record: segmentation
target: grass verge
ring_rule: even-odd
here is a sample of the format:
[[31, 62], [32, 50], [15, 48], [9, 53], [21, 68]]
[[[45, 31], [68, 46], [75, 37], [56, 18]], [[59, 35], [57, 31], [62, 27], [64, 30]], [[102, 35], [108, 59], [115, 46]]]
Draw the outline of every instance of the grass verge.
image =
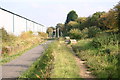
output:
[[54, 49], [53, 55], [54, 57], [54, 65], [53, 63], [54, 67], [54, 68], [51, 73], [51, 78], [80, 78], [79, 73], [79, 68], [76, 63], [74, 56], [69, 48], [61, 42], [62, 43], [56, 42], [55, 46], [56, 45], [57, 45]]
[[[24, 53], [33, 48], [41, 44], [41, 43], [37, 44], [36, 44], [24, 50], [19, 52], [19, 53], [12, 55], [11, 56], [7, 55], [3, 58], [0, 60], [0, 65], [2, 65], [8, 62], [9, 62], [14, 59], [18, 57], [19, 56], [20, 56]], [[42, 41], [42, 43], [43, 43], [43, 42]]]
[[32, 64], [30, 68], [19, 77], [20, 80], [23, 78], [49, 78], [50, 74], [51, 71], [53, 67], [52, 66], [52, 65], [54, 58], [52, 54], [53, 50], [53, 45], [51, 45], [55, 43], [50, 43], [52, 44], [49, 44], [48, 48], [44, 51], [42, 56], [41, 56]]

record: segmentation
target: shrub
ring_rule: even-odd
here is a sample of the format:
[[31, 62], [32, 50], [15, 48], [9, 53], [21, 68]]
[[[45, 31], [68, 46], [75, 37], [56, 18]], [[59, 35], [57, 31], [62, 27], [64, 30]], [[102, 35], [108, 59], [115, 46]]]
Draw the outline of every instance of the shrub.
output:
[[93, 47], [97, 48], [101, 47], [101, 43], [99, 41], [93, 40], [91, 44], [92, 44]]
[[82, 38], [87, 38], [88, 36], [88, 28], [86, 28], [82, 30]]
[[47, 38], [48, 36], [48, 34], [43, 32], [38, 32], [38, 35], [44, 38]]
[[110, 34], [106, 33], [100, 33], [98, 36], [93, 39], [93, 44], [94, 42], [99, 43], [104, 46], [105, 45], [118, 45], [118, 41], [119, 41], [117, 37], [118, 37], [119, 34], [115, 34], [111, 33]]
[[71, 29], [69, 33], [69, 36], [74, 39], [81, 39], [82, 35], [81, 31], [78, 29]]
[[3, 28], [1, 28], [0, 31], [2, 34], [2, 42], [6, 42], [10, 41], [10, 39], [9, 35], [5, 29]]
[[2, 46], [7, 45], [13, 45], [14, 42], [17, 38], [18, 37], [12, 34], [8, 34], [6, 30], [3, 28], [0, 29], [1, 35], [0, 37], [3, 37], [1, 38], [2, 40]]
[[91, 38], [96, 36], [100, 31], [100, 29], [95, 26], [91, 26], [93, 27], [89, 27], [88, 32], [88, 37]]
[[33, 32], [32, 31], [28, 31], [26, 32], [22, 32], [20, 36], [20, 38], [25, 39], [33, 37]]

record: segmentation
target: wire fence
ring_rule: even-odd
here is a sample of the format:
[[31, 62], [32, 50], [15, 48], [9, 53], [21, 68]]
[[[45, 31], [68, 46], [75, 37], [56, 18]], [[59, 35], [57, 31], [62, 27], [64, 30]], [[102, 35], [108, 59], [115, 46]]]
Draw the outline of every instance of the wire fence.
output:
[[31, 20], [19, 15], [5, 9], [1, 8], [0, 9], [0, 28], [2, 28], [2, 27], [9, 33], [11, 33], [15, 35], [19, 35], [23, 32], [29, 31], [33, 31], [34, 33], [39, 32], [46, 32], [46, 30], [47, 28], [43, 25]]

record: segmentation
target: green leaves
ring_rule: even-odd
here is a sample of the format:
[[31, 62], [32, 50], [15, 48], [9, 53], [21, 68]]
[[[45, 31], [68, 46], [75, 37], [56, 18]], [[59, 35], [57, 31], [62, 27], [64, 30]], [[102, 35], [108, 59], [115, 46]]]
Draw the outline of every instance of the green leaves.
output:
[[71, 21], [75, 21], [78, 17], [78, 16], [74, 10], [73, 10], [69, 12], [67, 16], [67, 20], [66, 20], [65, 24], [69, 23]]
[[81, 31], [78, 29], [71, 29], [69, 33], [70, 38], [75, 39], [81, 39], [82, 35]]

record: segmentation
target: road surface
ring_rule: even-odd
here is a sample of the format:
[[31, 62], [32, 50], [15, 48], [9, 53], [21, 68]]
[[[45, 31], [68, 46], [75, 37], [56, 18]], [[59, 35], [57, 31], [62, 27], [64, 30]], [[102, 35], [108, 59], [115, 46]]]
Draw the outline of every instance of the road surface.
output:
[[20, 76], [22, 72], [26, 71], [31, 65], [35, 60], [36, 62], [37, 57], [38, 59], [42, 54], [44, 50], [44, 48], [47, 48], [47, 45], [51, 42], [53, 41], [48, 41], [44, 43], [28, 51], [17, 58], [13, 60], [12, 61], [7, 63], [2, 66], [2, 78], [16, 78]]

